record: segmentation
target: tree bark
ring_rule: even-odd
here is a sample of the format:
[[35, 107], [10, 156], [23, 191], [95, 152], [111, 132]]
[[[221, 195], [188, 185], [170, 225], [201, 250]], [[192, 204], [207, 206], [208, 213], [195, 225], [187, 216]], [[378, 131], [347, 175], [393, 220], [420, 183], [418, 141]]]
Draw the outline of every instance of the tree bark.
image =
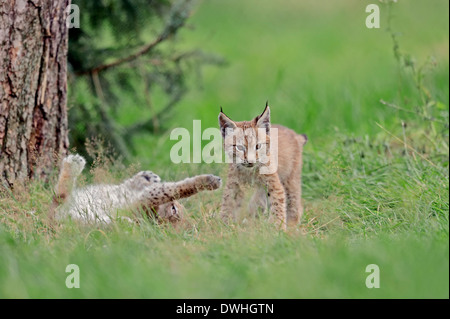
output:
[[71, 0], [1, 0], [0, 5], [0, 184], [11, 187], [17, 182], [24, 182], [31, 178], [47, 178], [54, 165], [56, 159], [66, 154], [68, 149], [67, 94], [67, 68], [68, 28], [66, 24], [67, 9]]

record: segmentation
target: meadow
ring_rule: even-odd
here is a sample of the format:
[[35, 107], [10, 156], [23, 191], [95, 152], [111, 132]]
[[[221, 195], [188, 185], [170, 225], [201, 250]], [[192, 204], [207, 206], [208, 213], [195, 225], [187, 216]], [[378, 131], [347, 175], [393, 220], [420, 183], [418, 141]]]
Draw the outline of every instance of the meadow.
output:
[[[303, 184], [304, 213], [301, 225], [284, 233], [277, 230], [263, 217], [254, 219], [243, 216], [240, 224], [225, 225], [218, 218], [222, 191], [202, 193], [183, 201], [188, 213], [188, 223], [180, 229], [145, 221], [138, 226], [121, 220], [106, 228], [84, 226], [68, 221], [53, 229], [44, 222], [52, 199], [52, 185], [37, 181], [0, 193], [0, 298], [449, 298], [449, 44], [448, 37], [449, 17], [447, 1], [402, 1], [390, 4], [376, 2], [380, 7], [381, 25], [380, 29], [368, 29], [365, 24], [367, 1], [225, 1], [198, 1], [187, 28], [177, 35], [174, 46], [198, 48], [224, 57], [228, 64], [221, 67], [207, 66], [192, 76], [189, 93], [179, 104], [165, 126], [170, 129], [157, 135], [142, 134], [135, 137], [136, 155], [129, 163], [117, 159], [94, 142], [90, 148], [93, 162], [80, 182], [116, 182], [142, 169], [154, 171], [165, 180], [174, 180], [202, 173], [210, 173], [226, 177], [226, 164], [173, 164], [168, 156], [175, 141], [169, 140], [171, 128], [182, 127], [192, 130], [193, 120], [201, 120], [202, 128], [216, 127], [220, 105], [233, 120], [250, 119], [261, 113], [267, 99], [271, 107], [272, 122], [282, 124], [309, 136], [304, 151]], [[133, 93], [120, 97], [123, 107], [117, 110], [117, 117], [123, 126], [141, 119], [147, 110], [133, 102]], [[380, 288], [366, 288], [366, 266], [374, 263], [380, 268]], [[68, 264], [77, 264], [80, 270], [80, 288], [68, 289], [65, 284]], [[162, 105], [164, 97], [155, 92], [155, 106]]]

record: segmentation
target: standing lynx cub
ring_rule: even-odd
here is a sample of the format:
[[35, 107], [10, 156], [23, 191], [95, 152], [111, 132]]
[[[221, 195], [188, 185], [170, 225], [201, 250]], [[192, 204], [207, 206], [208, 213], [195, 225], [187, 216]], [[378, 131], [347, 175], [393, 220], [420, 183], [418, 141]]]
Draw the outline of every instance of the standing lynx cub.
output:
[[234, 122], [221, 111], [219, 115], [219, 123], [224, 141], [225, 152], [233, 162], [229, 164], [228, 176], [223, 195], [221, 210], [221, 217], [225, 220], [234, 218], [234, 214], [239, 208], [244, 195], [241, 187], [246, 184], [256, 187], [256, 192], [250, 202], [250, 209], [254, 211], [259, 208], [265, 210], [268, 204], [278, 226], [285, 230], [287, 224], [298, 224], [304, 211], [301, 202], [301, 185], [302, 151], [307, 139], [306, 135], [299, 135], [292, 130], [280, 125], [270, 125], [270, 109], [267, 103], [266, 108], [262, 114], [250, 121]]
[[[83, 157], [76, 155], [70, 155], [63, 160], [61, 171], [55, 190], [54, 205], [57, 219], [69, 216], [75, 219], [91, 222], [101, 222], [108, 223], [117, 216], [118, 210], [142, 209], [150, 214], [154, 214], [157, 219], [163, 221], [176, 222], [181, 219], [183, 206], [175, 200], [188, 197], [201, 191], [218, 189], [221, 185], [221, 179], [213, 175], [201, 175], [175, 182], [162, 182], [159, 176], [149, 171], [143, 171], [117, 185], [106, 184], [92, 185], [82, 188], [76, 188], [76, 180], [84, 168], [86, 162]], [[54, 217], [52, 212], [50, 218]]]

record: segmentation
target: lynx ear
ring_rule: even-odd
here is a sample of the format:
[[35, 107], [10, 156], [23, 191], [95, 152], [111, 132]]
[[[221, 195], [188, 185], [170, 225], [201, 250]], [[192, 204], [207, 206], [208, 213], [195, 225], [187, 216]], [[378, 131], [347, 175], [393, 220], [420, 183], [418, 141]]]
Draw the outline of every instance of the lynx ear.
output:
[[223, 139], [224, 138], [225, 138], [227, 128], [228, 129], [234, 129], [237, 127], [235, 123], [227, 116], [223, 113], [222, 109], [222, 107], [218, 117], [219, 121], [219, 124]]
[[267, 133], [268, 134], [270, 130], [270, 109], [267, 101], [266, 106], [262, 114], [256, 117], [254, 120], [258, 128], [265, 128]]

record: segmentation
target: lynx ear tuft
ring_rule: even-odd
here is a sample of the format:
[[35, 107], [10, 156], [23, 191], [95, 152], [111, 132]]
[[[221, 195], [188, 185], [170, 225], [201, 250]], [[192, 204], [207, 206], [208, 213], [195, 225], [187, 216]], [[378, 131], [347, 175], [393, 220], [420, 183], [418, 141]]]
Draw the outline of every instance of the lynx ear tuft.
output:
[[265, 128], [267, 135], [270, 131], [270, 109], [268, 105], [269, 104], [267, 104], [262, 114], [256, 117], [254, 120], [256, 122], [256, 126], [259, 128]]
[[225, 138], [227, 128], [228, 129], [234, 129], [237, 127], [235, 123], [227, 116], [221, 111], [218, 118], [219, 120], [219, 124], [223, 139], [224, 138]]
[[268, 99], [266, 102], [266, 107], [270, 106], [269, 105]]

